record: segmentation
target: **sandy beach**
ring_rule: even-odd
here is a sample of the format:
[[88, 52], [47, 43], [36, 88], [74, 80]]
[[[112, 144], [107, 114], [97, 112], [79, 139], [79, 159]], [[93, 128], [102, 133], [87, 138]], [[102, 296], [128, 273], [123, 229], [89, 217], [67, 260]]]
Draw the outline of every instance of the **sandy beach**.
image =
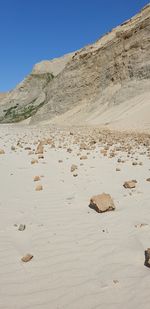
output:
[[[150, 184], [147, 180], [150, 176], [150, 135], [144, 134], [117, 133], [105, 130], [85, 128], [58, 128], [46, 126], [8, 125], [0, 125], [0, 149], [4, 151], [0, 156], [0, 279], [0, 309], [7, 309], [107, 309], [129, 309], [138, 308], [149, 309], [150, 305], [149, 285], [150, 281], [150, 269], [144, 266], [144, 252], [150, 245]], [[89, 207], [90, 197], [104, 192], [110, 194], [114, 201], [116, 209], [105, 213], [98, 213]], [[127, 189], [123, 187], [124, 181], [134, 180], [138, 181], [134, 189]], [[28, 253], [34, 256], [27, 264], [20, 259]], [[37, 145], [41, 142], [44, 149], [42, 154], [36, 154]], [[71, 167], [74, 163], [77, 167], [76, 171], [71, 173]], [[18, 228], [21, 224], [25, 226], [21, 232]], [[34, 176], [39, 176], [39, 181], [34, 181]], [[38, 191], [37, 185], [41, 185], [42, 190]]]

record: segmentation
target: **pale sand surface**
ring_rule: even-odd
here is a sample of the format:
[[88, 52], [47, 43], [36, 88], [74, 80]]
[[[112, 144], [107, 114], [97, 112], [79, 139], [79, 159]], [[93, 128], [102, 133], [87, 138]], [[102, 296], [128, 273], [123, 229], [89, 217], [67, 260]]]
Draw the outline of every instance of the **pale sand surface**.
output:
[[[99, 152], [109, 143], [105, 140], [109, 133], [99, 138], [99, 133], [88, 130], [74, 129], [70, 136], [70, 130], [31, 127], [23, 125], [0, 125], [0, 148], [5, 149], [5, 154], [0, 156], [0, 280], [0, 309], [31, 309], [35, 308], [48, 309], [117, 309], [150, 308], [150, 269], [144, 266], [144, 250], [150, 247], [150, 183], [145, 180], [150, 177], [150, 137], [145, 135], [141, 137], [128, 135], [120, 138], [128, 145], [133, 146], [128, 157], [124, 149], [118, 150], [115, 157], [104, 156]], [[111, 194], [116, 206], [116, 211], [99, 214], [88, 207], [91, 196], [104, 192]], [[44, 159], [39, 159], [38, 164], [31, 164], [31, 160], [38, 157], [34, 154], [29, 155], [25, 147], [37, 148], [33, 143], [44, 138], [52, 138], [56, 148], [51, 148], [51, 145], [44, 145]], [[80, 140], [86, 141], [93, 138], [95, 133], [97, 143], [89, 150], [79, 150]], [[132, 190], [124, 189], [123, 182], [132, 179], [137, 179], [136, 188]], [[44, 175], [39, 183], [43, 185], [43, 191], [35, 191], [36, 184], [32, 178], [37, 175]], [[33, 254], [33, 259], [27, 263], [21, 262], [21, 257], [27, 253]], [[72, 164], [78, 164], [77, 177], [73, 177], [70, 168]], [[112, 142], [111, 150], [118, 141], [118, 146], [121, 147], [119, 137], [114, 142], [114, 136], [108, 137]], [[79, 153], [83, 155], [88, 153], [88, 159], [81, 162]], [[27, 228], [23, 231], [18, 231], [19, 224], [25, 224]], [[73, 151], [69, 153], [64, 147], [65, 141]], [[132, 166], [133, 161], [142, 162], [143, 165]], [[117, 163], [118, 158], [124, 159], [126, 163]], [[140, 228], [134, 226], [142, 223], [147, 224]], [[116, 172], [116, 167], [120, 167], [121, 172]], [[15, 146], [15, 150], [11, 150], [11, 145]], [[58, 160], [64, 160], [59, 164]]]

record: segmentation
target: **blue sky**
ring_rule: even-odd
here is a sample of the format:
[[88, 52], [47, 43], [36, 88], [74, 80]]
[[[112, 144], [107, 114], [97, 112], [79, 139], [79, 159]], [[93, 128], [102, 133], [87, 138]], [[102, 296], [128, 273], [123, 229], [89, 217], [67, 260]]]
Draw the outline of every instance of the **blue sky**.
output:
[[31, 71], [34, 64], [42, 60], [49, 59], [60, 56], [71, 51], [78, 49], [96, 40], [102, 35], [125, 20], [131, 17], [141, 9], [145, 5], [150, 1], [142, 0], [0, 0], [0, 92], [6, 91], [11, 89], [27, 75]]

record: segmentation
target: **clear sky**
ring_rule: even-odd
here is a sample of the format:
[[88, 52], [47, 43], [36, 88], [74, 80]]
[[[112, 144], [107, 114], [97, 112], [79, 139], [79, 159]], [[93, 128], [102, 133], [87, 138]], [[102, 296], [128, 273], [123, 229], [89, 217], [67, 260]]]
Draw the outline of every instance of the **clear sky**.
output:
[[150, 2], [146, 0], [0, 0], [0, 92], [6, 91], [11, 89], [27, 75], [31, 71], [34, 64], [40, 61], [57, 57], [80, 48], [87, 44], [91, 43], [98, 39], [103, 34], [132, 16], [136, 13], [145, 5]]

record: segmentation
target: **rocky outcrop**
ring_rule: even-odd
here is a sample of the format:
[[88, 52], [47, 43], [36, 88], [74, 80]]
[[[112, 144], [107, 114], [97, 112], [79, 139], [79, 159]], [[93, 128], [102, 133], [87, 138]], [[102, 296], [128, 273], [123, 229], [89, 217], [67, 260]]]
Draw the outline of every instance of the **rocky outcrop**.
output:
[[121, 122], [132, 127], [135, 123], [139, 126], [144, 122], [150, 126], [150, 106], [149, 102], [150, 96], [150, 5], [148, 5], [137, 15], [111, 31], [104, 36], [95, 43], [84, 48], [74, 53], [59, 59], [55, 59], [49, 62], [43, 62], [35, 66], [31, 75], [24, 80], [16, 89], [9, 94], [0, 107], [0, 122], [9, 122], [18, 121], [26, 118], [31, 117], [31, 123], [36, 123], [43, 120], [61, 124], [102, 124], [107, 125]]

